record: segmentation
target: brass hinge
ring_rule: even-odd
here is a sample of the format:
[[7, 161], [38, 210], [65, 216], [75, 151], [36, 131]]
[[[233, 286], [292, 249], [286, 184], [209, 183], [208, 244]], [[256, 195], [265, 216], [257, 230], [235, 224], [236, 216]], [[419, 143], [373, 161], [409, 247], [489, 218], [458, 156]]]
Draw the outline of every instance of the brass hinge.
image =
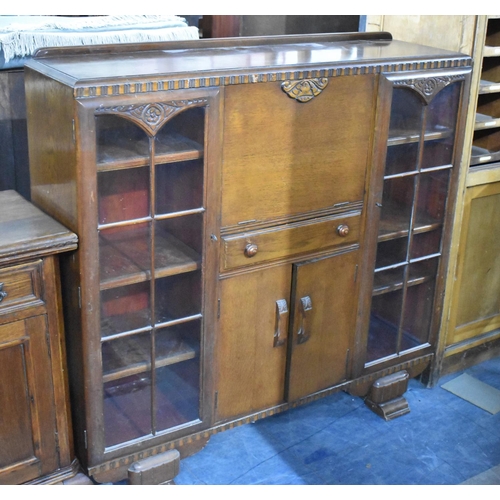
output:
[[76, 143], [76, 132], [75, 121], [73, 118], [72, 123], [72, 135], [73, 143]]
[[221, 301], [222, 300], [218, 299], [217, 310], [217, 319], [221, 318], [220, 317], [221, 307]]
[[81, 286], [77, 287], [78, 299], [78, 304], [80, 309], [82, 308], [82, 304], [81, 291], [81, 287], [79, 287]]

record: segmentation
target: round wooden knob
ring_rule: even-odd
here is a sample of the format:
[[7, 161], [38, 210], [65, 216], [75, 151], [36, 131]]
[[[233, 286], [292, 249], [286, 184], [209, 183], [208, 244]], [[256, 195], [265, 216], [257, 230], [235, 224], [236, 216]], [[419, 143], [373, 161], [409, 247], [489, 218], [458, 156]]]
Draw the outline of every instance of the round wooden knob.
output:
[[337, 232], [339, 236], [344, 237], [348, 235], [350, 230], [348, 225], [342, 224], [337, 227]]
[[247, 257], [252, 257], [256, 255], [258, 251], [258, 248], [256, 244], [247, 244], [245, 248], [244, 253]]

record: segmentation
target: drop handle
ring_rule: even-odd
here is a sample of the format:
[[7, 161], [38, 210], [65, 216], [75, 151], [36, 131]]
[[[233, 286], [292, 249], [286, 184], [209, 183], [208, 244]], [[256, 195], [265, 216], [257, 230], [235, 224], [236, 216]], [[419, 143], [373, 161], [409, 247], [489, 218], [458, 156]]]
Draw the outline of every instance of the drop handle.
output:
[[346, 237], [349, 234], [350, 230], [349, 226], [345, 224], [342, 224], [338, 226], [336, 231], [338, 235], [342, 237]]
[[300, 299], [299, 309], [300, 319], [300, 323], [299, 328], [297, 332], [297, 344], [302, 344], [308, 341], [310, 337], [307, 326], [308, 324], [308, 319], [310, 315], [309, 311], [313, 310], [312, 309], [312, 304], [311, 300], [309, 296], [305, 296]]
[[256, 255], [258, 251], [258, 246], [255, 244], [247, 244], [244, 250], [244, 253], [246, 257], [250, 258]]
[[285, 299], [281, 299], [276, 301], [276, 326], [274, 336], [273, 347], [279, 347], [285, 344], [286, 334], [287, 328], [288, 308], [287, 303]]
[[7, 298], [8, 293], [7, 292], [3, 290], [4, 283], [0, 283], [0, 301], [1, 303], [6, 296]]

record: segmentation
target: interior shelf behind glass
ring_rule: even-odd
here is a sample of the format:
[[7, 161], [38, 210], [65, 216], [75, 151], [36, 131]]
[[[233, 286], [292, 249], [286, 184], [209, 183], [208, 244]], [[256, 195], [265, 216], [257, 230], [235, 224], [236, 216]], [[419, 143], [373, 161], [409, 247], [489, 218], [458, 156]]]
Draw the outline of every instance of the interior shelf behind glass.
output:
[[[101, 231], [100, 252], [101, 276], [101, 290], [149, 280], [151, 276], [150, 268], [149, 235], [149, 228], [143, 227], [121, 228], [121, 231], [110, 233]], [[195, 270], [201, 268], [201, 256], [190, 247], [167, 232], [156, 231], [155, 240], [155, 257], [156, 263], [155, 276], [159, 278]]]
[[[144, 137], [139, 140], [131, 141], [126, 138], [119, 137], [114, 143], [101, 145], [99, 148], [97, 158], [98, 165], [97, 166], [100, 171], [107, 170], [122, 169], [149, 165], [149, 139]], [[203, 157], [203, 146], [196, 142], [179, 134], [172, 133], [156, 141], [155, 160], [156, 164], [197, 159]]]
[[[143, 341], [144, 337], [140, 335], [132, 335], [127, 337], [103, 343], [102, 347], [105, 370], [103, 374], [103, 379], [104, 383], [145, 372], [151, 369], [151, 350], [150, 343]], [[197, 349], [196, 345], [192, 345], [180, 336], [175, 337], [158, 335], [156, 338], [155, 347], [156, 352], [155, 367], [158, 368], [191, 359], [196, 356]]]

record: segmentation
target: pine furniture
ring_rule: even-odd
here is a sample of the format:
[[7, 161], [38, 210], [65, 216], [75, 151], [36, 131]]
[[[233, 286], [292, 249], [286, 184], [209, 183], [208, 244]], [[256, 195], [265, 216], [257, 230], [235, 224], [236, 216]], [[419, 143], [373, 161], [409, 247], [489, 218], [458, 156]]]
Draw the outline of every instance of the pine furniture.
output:
[[[365, 34], [339, 34], [251, 38], [41, 50], [25, 69], [32, 201], [79, 235], [79, 250], [62, 264], [72, 405], [77, 455], [88, 474], [98, 482], [119, 480], [140, 470], [141, 485], [147, 480], [147, 463], [155, 463], [150, 482], [159, 482], [158, 470], [178, 470], [175, 461], [202, 447], [213, 433], [278, 412], [343, 389], [361, 397], [379, 414], [389, 420], [410, 410], [403, 396], [408, 379], [431, 369], [435, 353], [448, 255], [471, 67], [471, 58], [462, 54], [396, 41], [387, 33]], [[163, 455], [174, 464], [163, 468], [149, 457]]]
[[464, 170], [462, 179], [459, 184], [459, 209], [456, 213], [453, 234], [453, 244], [458, 250], [452, 264], [447, 282], [447, 288], [450, 320], [442, 334], [441, 363], [436, 368], [439, 375], [463, 369], [489, 358], [500, 355], [500, 311], [498, 298], [500, 291], [500, 269], [498, 263], [498, 232], [500, 228], [498, 213], [500, 206], [500, 15], [476, 16], [476, 23], [473, 54], [475, 65], [471, 80], [471, 95], [469, 103], [462, 161]]

